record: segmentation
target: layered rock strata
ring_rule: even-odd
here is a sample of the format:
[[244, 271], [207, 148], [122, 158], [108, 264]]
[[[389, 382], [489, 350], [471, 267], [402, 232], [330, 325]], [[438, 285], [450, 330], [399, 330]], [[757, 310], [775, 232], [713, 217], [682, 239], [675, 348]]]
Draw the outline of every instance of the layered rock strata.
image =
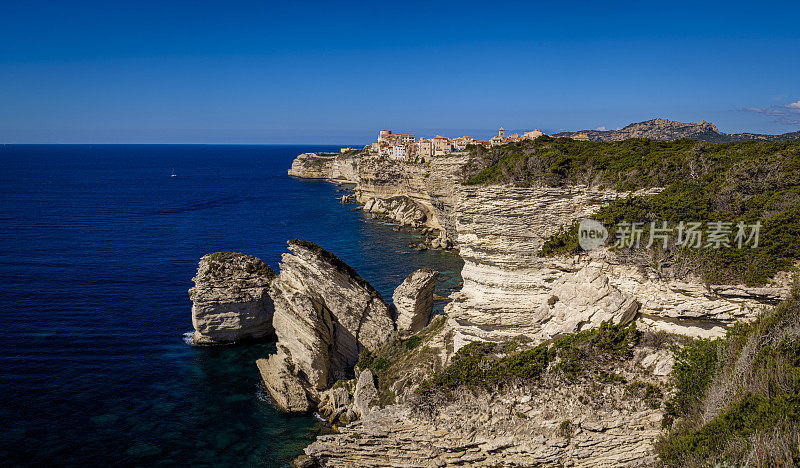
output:
[[287, 412], [302, 413], [312, 410], [312, 406], [306, 395], [305, 384], [300, 377], [292, 373], [286, 361], [287, 357], [283, 348], [279, 348], [278, 352], [267, 359], [260, 359], [255, 361], [264, 382], [268, 382], [271, 396], [277, 407]]
[[425, 268], [416, 271], [409, 275], [395, 290], [393, 296], [393, 303], [397, 311], [396, 322], [398, 331], [404, 333], [415, 333], [421, 330], [428, 324], [432, 310], [434, 289], [439, 276], [438, 272]]
[[[291, 176], [316, 179], [326, 179], [336, 182], [356, 183], [356, 200], [366, 206], [371, 199], [373, 204], [365, 211], [370, 211], [377, 201], [379, 211], [383, 208], [382, 214], [389, 215], [394, 209], [386, 209], [385, 203], [393, 199], [408, 199], [413, 205], [415, 212], [413, 217], [399, 216], [395, 220], [402, 224], [421, 225], [443, 231], [448, 239], [455, 239], [454, 209], [458, 194], [452, 189], [460, 183], [461, 169], [468, 159], [464, 153], [435, 158], [425, 163], [414, 163], [384, 159], [372, 156], [367, 151], [357, 151], [351, 153], [333, 154], [304, 153], [296, 158], [288, 172]], [[416, 211], [423, 212], [424, 220]]]
[[[280, 406], [280, 393], [286, 390], [285, 379], [276, 379], [275, 376], [290, 375], [296, 377], [310, 401], [318, 402], [320, 393], [337, 380], [352, 378], [352, 370], [363, 348], [375, 351], [394, 335], [395, 330], [389, 307], [375, 290], [349, 267], [336, 257], [312, 243], [296, 240], [288, 242], [290, 253], [283, 254], [280, 275], [272, 282], [271, 292], [275, 305], [274, 325], [279, 353], [268, 360], [262, 374], [267, 375], [266, 386]], [[288, 412], [293, 409], [284, 407]]]
[[[536, 342], [597, 326], [605, 320], [626, 323], [634, 319], [641, 329], [704, 337], [721, 336], [733, 322], [752, 319], [764, 308], [786, 297], [789, 283], [778, 276], [772, 284], [761, 288], [707, 285], [690, 276], [681, 276], [641, 258], [624, 258], [604, 246], [575, 257], [539, 257], [538, 252], [547, 238], [617, 198], [630, 194], [589, 187], [553, 187], [461, 186], [459, 170], [467, 157], [436, 158], [427, 165], [380, 160], [362, 154], [355, 177], [357, 199], [371, 210], [401, 196], [410, 200], [425, 213], [424, 226], [440, 229], [457, 247], [465, 263], [462, 273], [464, 285], [445, 309], [447, 320], [441, 332], [426, 337], [414, 355], [399, 360], [408, 362], [378, 389], [397, 403], [382, 407], [369, 407], [356, 423], [355, 380], [325, 399], [327, 406], [340, 415], [340, 433], [321, 437], [305, 451], [309, 460], [329, 466], [533, 466], [537, 465], [608, 466], [656, 463], [652, 443], [661, 433], [662, 410], [629, 398], [624, 384], [612, 383], [546, 381], [528, 385], [517, 385], [502, 393], [457, 392], [455, 401], [417, 402], [414, 391], [421, 375], [441, 370], [460, 347], [472, 340], [502, 341], [522, 335]], [[666, 389], [673, 356], [665, 349], [637, 349], [627, 369], [615, 369], [629, 382], [649, 382]], [[414, 223], [410, 216], [396, 216], [398, 223]], [[398, 312], [398, 329], [415, 320], [401, 320]]]
[[[501, 340], [522, 334], [537, 339], [545, 339], [553, 334], [569, 332], [576, 325], [565, 314], [575, 312], [576, 308], [560, 304], [548, 311], [563, 317], [548, 318], [545, 304], [553, 296], [550, 289], [589, 267], [598, 269], [615, 293], [622, 295], [623, 304], [639, 304], [637, 311], [643, 328], [703, 337], [721, 336], [736, 320], [751, 320], [762, 309], [787, 296], [789, 288], [780, 278], [765, 288], [707, 285], [694, 278], [676, 279], [644, 261], [630, 261], [602, 248], [577, 257], [541, 258], [537, 253], [546, 239], [565, 226], [590, 215], [613, 200], [630, 194], [584, 186], [550, 187], [468, 186], [461, 185], [461, 169], [469, 157], [462, 154], [434, 158], [424, 164], [381, 159], [362, 153], [336, 157], [337, 164], [330, 163], [328, 179], [341, 180], [345, 172], [349, 181], [356, 182], [355, 193], [368, 212], [401, 199], [410, 200], [418, 209], [403, 209], [390, 218], [402, 223], [439, 229], [443, 237], [435, 239], [437, 245], [448, 247], [454, 243], [465, 263], [462, 272], [464, 286], [447, 308], [455, 332], [456, 348], [473, 339]], [[594, 318], [578, 327], [594, 326], [603, 314], [591, 314]], [[580, 313], [589, 314], [591, 308], [587, 304]], [[621, 310], [609, 316], [627, 315]], [[354, 168], [354, 172], [343, 171], [341, 167]], [[314, 166], [307, 161], [297, 166]], [[312, 177], [320, 173], [308, 169]], [[640, 194], [658, 192], [654, 189]]]
[[189, 290], [189, 296], [193, 303], [192, 310], [192, 321], [195, 331], [191, 341], [197, 345], [221, 344], [262, 337], [272, 333], [273, 303], [268, 293], [270, 285], [275, 276], [274, 271], [260, 259], [245, 254], [230, 252], [219, 252], [206, 255], [200, 260], [197, 273], [193, 280], [196, 285]]
[[549, 339], [561, 333], [574, 333], [587, 328], [595, 328], [605, 321], [621, 324], [626, 324], [633, 320], [639, 308], [639, 303], [633, 296], [624, 294], [611, 284], [608, 277], [597, 267], [587, 266], [572, 275], [565, 275], [553, 285], [546, 302], [542, 304], [538, 312], [538, 321], [542, 323], [542, 334]]
[[[646, 259], [626, 259], [604, 247], [573, 257], [539, 257], [537, 253], [546, 239], [572, 223], [591, 214], [612, 200], [627, 194], [583, 187], [547, 188], [543, 187], [465, 186], [459, 189], [460, 197], [456, 209], [456, 242], [465, 264], [462, 273], [464, 285], [446, 309], [456, 328], [456, 348], [473, 339], [500, 340], [520, 335], [541, 339], [562, 333], [597, 325], [601, 316], [628, 319], [629, 304], [638, 303], [641, 327], [700, 337], [720, 337], [733, 322], [752, 319], [762, 310], [789, 294], [788, 282], [776, 278], [775, 284], [762, 288], [749, 288], [742, 286], [707, 286], [695, 278], [673, 279], [669, 272], [661, 271]], [[561, 305], [545, 306], [559, 296], [553, 288], [592, 288], [593, 280], [607, 285], [588, 293], [591, 299], [578, 307]], [[607, 290], [616, 296], [613, 302], [623, 308], [613, 311], [609, 309]], [[601, 308], [604, 312], [587, 322], [585, 318], [595, 308]]]

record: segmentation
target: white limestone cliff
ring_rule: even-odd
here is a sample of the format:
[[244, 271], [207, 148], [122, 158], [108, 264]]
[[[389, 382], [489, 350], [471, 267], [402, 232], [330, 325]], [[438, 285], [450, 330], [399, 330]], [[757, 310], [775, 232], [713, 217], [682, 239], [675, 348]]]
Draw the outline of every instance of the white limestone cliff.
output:
[[[582, 186], [551, 187], [467, 186], [461, 184], [461, 169], [468, 159], [466, 153], [434, 158], [425, 164], [386, 160], [361, 153], [353, 163], [354, 156], [342, 157], [339, 164], [357, 168], [357, 173], [348, 175], [350, 181], [355, 182], [357, 198], [369, 212], [403, 196], [426, 214], [421, 223], [412, 216], [388, 216], [403, 224], [420, 225], [438, 229], [454, 244], [465, 263], [462, 270], [463, 286], [446, 309], [454, 331], [456, 349], [469, 341], [477, 339], [499, 340], [521, 335], [542, 339], [555, 333], [570, 331], [571, 325], [542, 315], [542, 305], [552, 296], [551, 289], [587, 267], [597, 268], [608, 280], [608, 284], [630, 301], [638, 302], [639, 327], [699, 337], [721, 336], [730, 325], [739, 320], [750, 320], [762, 309], [778, 302], [788, 294], [788, 283], [780, 274], [773, 283], [762, 288], [751, 288], [740, 285], [706, 285], [694, 278], [676, 280], [646, 264], [628, 261], [603, 248], [575, 257], [539, 257], [537, 253], [546, 239], [563, 227], [590, 215], [616, 198], [628, 196], [626, 192]], [[340, 176], [341, 171], [329, 172], [330, 180]], [[657, 193], [658, 188], [639, 193]], [[564, 329], [558, 329], [557, 323], [565, 323]], [[542, 327], [549, 321], [548, 330]]]

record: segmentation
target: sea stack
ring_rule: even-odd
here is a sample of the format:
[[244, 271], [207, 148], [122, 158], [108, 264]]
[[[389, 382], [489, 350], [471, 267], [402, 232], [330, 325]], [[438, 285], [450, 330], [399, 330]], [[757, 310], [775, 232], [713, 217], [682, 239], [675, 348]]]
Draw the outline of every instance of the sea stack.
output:
[[205, 255], [200, 261], [197, 274], [193, 279], [195, 286], [189, 290], [190, 298], [193, 302], [192, 313], [192, 320], [195, 330], [191, 342], [196, 345], [208, 345], [223, 344], [262, 337], [273, 333], [272, 318], [274, 309], [269, 293], [269, 287], [276, 274], [268, 265], [258, 258], [236, 252], [219, 252]]
[[423, 268], [412, 273], [394, 290], [393, 301], [397, 311], [396, 323], [399, 332], [415, 333], [423, 329], [428, 324], [432, 311], [434, 290], [439, 273], [427, 268]]
[[302, 385], [310, 401], [318, 403], [320, 394], [338, 379], [354, 378], [353, 369], [362, 350], [375, 351], [394, 335], [395, 330], [389, 307], [375, 289], [339, 258], [310, 241], [292, 240], [289, 244], [290, 253], [283, 254], [280, 275], [272, 282], [271, 293], [275, 306], [274, 325], [277, 338], [278, 353], [259, 365], [266, 386], [278, 406], [285, 411], [295, 412], [307, 406], [295, 398], [287, 402], [286, 391]]

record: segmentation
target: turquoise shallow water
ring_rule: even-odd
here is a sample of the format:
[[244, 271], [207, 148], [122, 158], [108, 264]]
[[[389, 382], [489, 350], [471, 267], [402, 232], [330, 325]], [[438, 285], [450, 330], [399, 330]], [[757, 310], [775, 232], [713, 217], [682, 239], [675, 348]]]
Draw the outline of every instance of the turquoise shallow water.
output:
[[417, 239], [413, 233], [367, 218], [349, 205], [339, 205], [337, 187], [327, 182], [296, 180], [285, 175], [293, 157], [301, 152], [336, 148], [287, 146], [184, 146], [115, 145], [9, 146], [0, 147], [0, 275], [0, 311], [5, 328], [0, 337], [0, 423], [0, 456], [6, 466], [90, 466], [114, 464], [124, 466], [285, 466], [322, 428], [314, 416], [287, 416], [274, 410], [260, 382], [253, 361], [274, 351], [274, 343], [264, 343], [217, 348], [193, 348], [182, 342], [182, 335], [191, 329], [189, 290], [199, 257], [210, 251], [235, 250], [258, 256], [277, 269], [286, 240], [296, 237], [317, 242], [349, 263], [387, 298], [410, 271], [425, 266], [443, 271], [438, 293], [445, 294], [459, 282], [460, 259], [440, 251], [416, 252], [406, 246]]

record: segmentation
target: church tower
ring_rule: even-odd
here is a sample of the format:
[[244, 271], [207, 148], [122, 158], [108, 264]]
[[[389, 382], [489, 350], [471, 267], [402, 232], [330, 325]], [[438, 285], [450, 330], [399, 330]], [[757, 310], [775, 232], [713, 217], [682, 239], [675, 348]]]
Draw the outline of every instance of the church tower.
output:
[[501, 139], [504, 139], [505, 137], [505, 132], [504, 128], [501, 127], [499, 130], [498, 135]]

